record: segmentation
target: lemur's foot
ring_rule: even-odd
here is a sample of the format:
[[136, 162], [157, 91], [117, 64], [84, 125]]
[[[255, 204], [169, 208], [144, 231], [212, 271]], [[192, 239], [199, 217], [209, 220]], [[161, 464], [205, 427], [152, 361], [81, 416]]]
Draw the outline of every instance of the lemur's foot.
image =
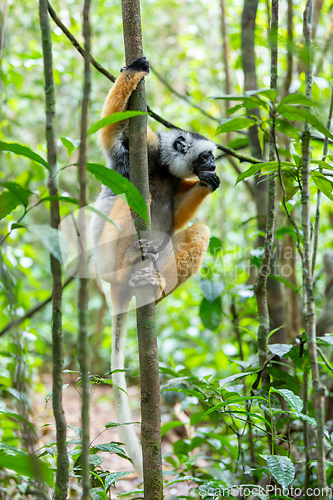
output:
[[159, 287], [162, 291], [165, 289], [166, 283], [164, 278], [157, 270], [149, 268], [144, 268], [140, 270], [135, 272], [134, 272], [128, 282], [130, 286], [134, 287], [143, 286], [152, 286]]
[[153, 260], [157, 260], [159, 247], [151, 241], [145, 239], [141, 239], [128, 246], [126, 250], [126, 259], [134, 264], [149, 258]]
[[147, 75], [149, 72], [149, 63], [145, 57], [141, 57], [136, 59], [131, 63], [127, 66], [122, 68], [121, 72], [125, 70], [135, 72], [135, 73], [140, 72], [145, 72]]

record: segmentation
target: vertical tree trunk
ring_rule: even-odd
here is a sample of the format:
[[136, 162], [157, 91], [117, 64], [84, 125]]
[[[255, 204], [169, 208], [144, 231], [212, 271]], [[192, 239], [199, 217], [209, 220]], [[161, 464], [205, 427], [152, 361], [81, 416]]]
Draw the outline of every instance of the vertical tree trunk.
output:
[[[310, 210], [310, 127], [306, 122], [302, 138], [302, 224], [304, 246], [303, 255], [303, 273], [304, 315], [306, 327], [307, 339], [311, 365], [312, 382], [314, 394], [313, 399], [314, 408], [317, 425], [316, 433], [317, 467], [318, 486], [320, 489], [320, 499], [327, 498], [326, 485], [325, 452], [325, 442], [324, 427], [325, 423], [324, 406], [325, 399], [324, 394], [324, 388], [321, 383], [317, 356], [316, 335], [316, 321], [313, 292], [312, 268], [310, 254], [311, 231]], [[306, 73], [306, 93], [310, 98], [312, 94], [311, 29], [312, 15], [313, 6], [312, 0], [307, 0], [306, 7], [303, 16], [303, 34], [305, 42], [305, 48], [307, 56]]]
[[[227, 94], [231, 94], [230, 74], [229, 65], [229, 51], [226, 20], [225, 0], [221, 0], [221, 21], [222, 41], [223, 59], [225, 80], [224, 83], [224, 92]], [[230, 102], [227, 100], [225, 100], [225, 105], [226, 113], [230, 106]], [[229, 140], [229, 134], [227, 134], [227, 140]]]
[[[137, 309], [137, 325], [140, 363], [141, 398], [141, 433], [143, 454], [144, 500], [159, 500], [163, 498], [163, 485], [161, 447], [161, 420], [160, 397], [159, 368], [157, 342], [155, 326], [155, 304], [153, 302]], [[147, 116], [130, 118], [129, 133], [130, 180], [142, 194], [147, 204], [148, 210], [150, 205], [149, 194], [147, 147]], [[143, 55], [140, 7], [140, 0], [122, 0], [123, 24], [126, 64]], [[146, 112], [145, 88], [142, 80], [130, 100], [130, 108]], [[147, 226], [141, 218], [135, 217], [135, 225], [139, 235], [142, 230], [147, 231]]]
[[[51, 255], [50, 259], [53, 285], [52, 290], [52, 344], [53, 366], [53, 383], [52, 392], [53, 410], [56, 424], [57, 458], [57, 464], [55, 494], [55, 500], [65, 500], [67, 496], [69, 473], [69, 464], [66, 443], [66, 423], [62, 403], [62, 391], [63, 381], [62, 377], [64, 353], [63, 348], [62, 315], [62, 275], [60, 262]], [[54, 197], [58, 197], [58, 191], [56, 175], [57, 165], [57, 155], [54, 129], [55, 111], [55, 96], [53, 76], [52, 47], [51, 29], [49, 24], [47, 0], [40, 0], [39, 9], [44, 65], [46, 112], [46, 126], [47, 158], [50, 168], [49, 194]], [[56, 198], [50, 201], [51, 227], [57, 229], [60, 223], [59, 202]]]
[[[82, 432], [82, 451], [81, 455], [82, 475], [82, 493], [81, 498], [84, 500], [90, 500], [90, 494], [89, 437], [89, 355], [87, 325], [88, 297], [88, 281], [87, 277], [88, 261], [87, 252], [83, 251], [80, 255], [79, 264], [79, 270], [80, 274], [78, 299], [79, 319], [78, 352], [82, 384], [82, 405], [81, 410]], [[87, 230], [85, 217], [87, 176], [86, 172], [87, 152], [87, 137], [89, 102], [89, 98], [91, 86], [90, 53], [91, 38], [89, 17], [90, 5], [90, 0], [84, 0], [83, 13], [83, 32], [85, 53], [84, 54], [84, 80], [81, 112], [80, 135], [80, 143], [78, 167], [79, 197], [79, 202], [80, 212], [78, 221], [81, 241], [83, 242], [83, 248], [86, 249]]]
[[[256, 69], [255, 58], [255, 26], [258, 4], [258, 0], [245, 0], [242, 15], [242, 38], [241, 42], [242, 54], [242, 62], [244, 74], [244, 91], [257, 89]], [[272, 278], [267, 278], [267, 285], [268, 292], [266, 297], [269, 313], [269, 326], [270, 330], [281, 328], [272, 336], [273, 342], [281, 342], [285, 341], [284, 315], [283, 300], [282, 292], [280, 283]], [[268, 187], [267, 182], [257, 174], [254, 183], [254, 199], [256, 207], [257, 217], [257, 225], [260, 232], [264, 233], [266, 229], [267, 215], [267, 195]], [[258, 128], [256, 125], [249, 128], [249, 142], [252, 156], [259, 158], [263, 158], [264, 154], [261, 150], [258, 135]], [[253, 114], [260, 119], [260, 113], [258, 107], [248, 111], [249, 114]], [[259, 235], [257, 239], [256, 246], [264, 246], [264, 238]], [[272, 269], [278, 269], [278, 262], [276, 256], [273, 256], [272, 265]], [[257, 278], [249, 277], [252, 282]]]

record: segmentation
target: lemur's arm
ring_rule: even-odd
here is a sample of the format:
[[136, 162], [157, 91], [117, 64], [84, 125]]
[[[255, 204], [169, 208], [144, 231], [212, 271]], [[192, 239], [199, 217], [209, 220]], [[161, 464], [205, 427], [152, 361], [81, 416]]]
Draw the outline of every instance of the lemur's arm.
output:
[[[106, 117], [117, 112], [122, 112], [127, 109], [128, 101], [131, 94], [143, 77], [149, 74], [149, 62], [144, 58], [139, 58], [134, 61], [128, 66], [124, 68], [110, 91], [105, 101], [102, 111], [102, 118]], [[100, 138], [102, 145], [105, 150], [110, 150], [114, 145], [118, 136], [126, 124], [126, 121], [122, 121], [114, 124], [109, 125], [101, 129]], [[148, 144], [153, 143], [156, 139], [156, 135], [148, 128]]]
[[212, 172], [204, 172], [199, 180], [187, 179], [182, 180], [176, 194], [175, 201], [174, 227], [175, 231], [182, 229], [189, 221], [193, 220], [203, 200], [218, 187], [220, 182], [216, 174]]

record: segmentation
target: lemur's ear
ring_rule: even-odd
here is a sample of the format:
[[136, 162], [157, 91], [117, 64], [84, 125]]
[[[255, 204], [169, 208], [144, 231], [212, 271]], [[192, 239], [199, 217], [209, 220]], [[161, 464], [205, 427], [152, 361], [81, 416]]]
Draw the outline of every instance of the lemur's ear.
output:
[[183, 153], [184, 155], [187, 151], [187, 145], [184, 136], [180, 135], [180, 137], [179, 135], [175, 141], [174, 140], [173, 147], [174, 149]]

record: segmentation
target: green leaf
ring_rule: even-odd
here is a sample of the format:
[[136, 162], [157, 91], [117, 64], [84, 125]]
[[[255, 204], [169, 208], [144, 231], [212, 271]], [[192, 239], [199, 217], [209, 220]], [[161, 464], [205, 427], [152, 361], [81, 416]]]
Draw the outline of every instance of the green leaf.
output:
[[332, 182], [325, 177], [324, 175], [319, 172], [315, 171], [312, 171], [310, 175], [319, 190], [324, 194], [332, 201], [333, 201], [333, 193], [332, 195], [333, 186]]
[[183, 426], [185, 425], [184, 422], [183, 422], [179, 420], [175, 420], [162, 425], [161, 430], [161, 437], [162, 437], [170, 430], [176, 427]]
[[302, 413], [300, 413], [299, 416], [302, 420], [307, 421], [310, 425], [317, 426], [317, 422], [314, 418], [310, 417], [309, 416]]
[[261, 106], [265, 107], [267, 110], [267, 104], [266, 102], [255, 95], [251, 96], [247, 95], [246, 96], [232, 95], [222, 94], [224, 95], [210, 97], [212, 98], [210, 99], [217, 99], [236, 101], [240, 101], [242, 102], [244, 107], [248, 109], [252, 109], [256, 107]]
[[227, 147], [237, 150], [244, 147], [248, 146], [249, 142], [249, 139], [247, 135], [246, 136], [233, 139], [228, 142]]
[[25, 157], [30, 159], [42, 165], [48, 169], [49, 170], [50, 170], [50, 166], [49, 165], [41, 156], [34, 152], [29, 148], [20, 144], [16, 143], [8, 143], [1, 141], [0, 142], [0, 150], [7, 152], [11, 152], [17, 155]]
[[19, 184], [14, 182], [8, 182], [10, 181], [6, 182], [1, 182], [0, 184], [16, 195], [21, 201], [24, 206], [27, 207], [31, 191], [28, 190], [24, 188]]
[[130, 459], [126, 453], [123, 448], [116, 443], [106, 443], [102, 444], [98, 444], [93, 447], [99, 450], [112, 453], [113, 453], [125, 459], [130, 460]]
[[102, 499], [103, 500], [107, 500], [107, 494], [100, 488], [92, 488], [90, 491], [91, 496], [92, 500], [98, 500]]
[[277, 108], [277, 112], [289, 120], [293, 121], [295, 120], [300, 121], [307, 122], [312, 125], [315, 129], [327, 137], [333, 140], [333, 135], [317, 117], [310, 112], [310, 111], [287, 104], [280, 104]]
[[206, 299], [211, 303], [218, 297], [220, 296], [224, 288], [224, 285], [222, 281], [214, 282], [211, 280], [206, 279], [208, 280], [202, 280], [200, 283], [201, 290], [205, 299]]
[[70, 156], [71, 156], [74, 150], [78, 149], [80, 141], [73, 141], [69, 138], [61, 136], [60, 139], [63, 145], [66, 149], [69, 157]]
[[292, 345], [284, 344], [270, 344], [268, 347], [271, 352], [276, 355], [280, 357], [282, 357], [286, 354], [291, 350], [293, 346]]
[[320, 160], [311, 159], [310, 162], [312, 164], [314, 164], [319, 165], [328, 170], [333, 170], [333, 165], [327, 163], [327, 162]]
[[209, 242], [208, 251], [214, 256], [216, 256], [222, 249], [222, 241], [218, 238], [214, 236], [212, 237], [211, 237]]
[[[250, 168], [243, 172], [238, 177], [236, 181], [236, 185], [241, 181], [256, 174], [261, 170], [263, 174], [264, 173], [273, 172], [278, 170], [279, 165], [279, 161], [268, 161], [270, 162], [265, 162], [258, 164], [254, 164], [249, 167]], [[295, 168], [295, 164], [287, 161], [280, 162], [281, 169], [286, 170], [290, 170], [292, 167]]]
[[89, 455], [89, 463], [96, 467], [102, 464], [104, 460], [103, 459], [103, 458], [98, 455]]
[[321, 336], [321, 340], [328, 343], [329, 345], [333, 345], [333, 335], [331, 334], [325, 334], [322, 338]]
[[[293, 391], [294, 393], [299, 392], [300, 388], [299, 381], [297, 377], [288, 373], [284, 370], [278, 367], [278, 365], [273, 365], [268, 368], [268, 371], [271, 376], [273, 380], [272, 385], [283, 388], [287, 388]], [[289, 351], [292, 352], [292, 349]]]
[[285, 488], [292, 482], [295, 476], [295, 472], [294, 467], [292, 462], [289, 458], [285, 456], [267, 455], [266, 459], [267, 461], [267, 465], [269, 470], [272, 475], [281, 486]]
[[295, 94], [291, 94], [287, 96], [281, 100], [280, 105], [287, 104], [298, 104], [308, 106], [318, 106], [318, 103], [317, 103], [310, 98], [302, 94], [296, 93]]
[[298, 129], [293, 125], [287, 121], [279, 118], [277, 118], [275, 122], [275, 126], [278, 131], [288, 136], [297, 140], [299, 140], [300, 136], [300, 133]]
[[32, 225], [28, 226], [29, 231], [31, 231], [41, 242], [48, 251], [61, 263], [63, 262], [62, 258], [61, 247], [65, 249], [67, 246], [67, 242], [65, 237], [63, 233], [52, 227], [46, 224], [44, 225]]
[[22, 204], [22, 202], [20, 198], [14, 193], [10, 191], [6, 191], [0, 195], [0, 220], [2, 219], [8, 215], [20, 205]]
[[257, 90], [256, 93], [258, 95], [265, 97], [273, 103], [275, 102], [277, 94], [277, 90], [275, 89], [264, 89], [260, 90]]
[[215, 133], [215, 135], [235, 131], [242, 129], [248, 128], [254, 125], [255, 121], [249, 118], [245, 117], [238, 117], [230, 119], [221, 122]]
[[127, 111], [123, 112], [117, 112], [110, 115], [94, 123], [89, 129], [87, 133], [89, 135], [90, 135], [96, 132], [102, 128], [106, 126], [134, 117], [139, 116], [146, 115], [149, 113], [138, 111]]
[[294, 411], [298, 417], [299, 416], [303, 408], [303, 402], [301, 398], [293, 393], [293, 392], [287, 389], [276, 389], [272, 387], [271, 392], [277, 393], [281, 395], [285, 400], [287, 404], [290, 409], [294, 410]]
[[[280, 282], [292, 289], [295, 293], [298, 293], [299, 289], [300, 288], [283, 276], [282, 276], [271, 274], [270, 273], [268, 277]], [[288, 234], [292, 234], [293, 238], [296, 233], [295, 229], [293, 234], [290, 230], [290, 233]], [[294, 237], [295, 241], [297, 241], [297, 237]]]
[[205, 297], [201, 302], [199, 312], [202, 323], [204, 327], [212, 331], [216, 330], [220, 324], [222, 318], [222, 314], [221, 297], [217, 297], [213, 302], [209, 302]]
[[114, 194], [118, 195], [124, 193], [126, 197], [128, 205], [143, 219], [148, 223], [148, 215], [146, 203], [139, 192], [130, 182], [130, 181], [117, 172], [102, 165], [93, 163], [87, 163], [88, 171], [94, 175], [99, 180], [113, 191]]
[[123, 471], [119, 472], [109, 473], [105, 476], [105, 490], [108, 491], [108, 490], [113, 483], [120, 478], [126, 476], [130, 474], [133, 474], [133, 471]]
[[244, 373], [235, 374], [220, 380], [219, 382], [219, 386], [222, 387], [225, 385], [230, 383], [241, 378], [243, 378], [249, 375], [251, 375], [254, 373], [252, 372], [242, 372]]
[[31, 422], [24, 417], [16, 413], [10, 412], [0, 411], [0, 414], [6, 416], [10, 418], [13, 418], [17, 420], [27, 426], [34, 434], [37, 439], [37, 435], [33, 426]]
[[40, 201], [40, 203], [53, 200], [63, 201], [63, 202], [79, 205], [79, 201], [80, 200], [65, 196], [49, 196], [42, 198]]
[[5, 467], [16, 472], [16, 474], [40, 481], [42, 481], [52, 487], [53, 485], [53, 474], [48, 464], [38, 459], [34, 455], [22, 454], [21, 449], [16, 452], [9, 450], [6, 453], [2, 450], [0, 454], [0, 468]]

